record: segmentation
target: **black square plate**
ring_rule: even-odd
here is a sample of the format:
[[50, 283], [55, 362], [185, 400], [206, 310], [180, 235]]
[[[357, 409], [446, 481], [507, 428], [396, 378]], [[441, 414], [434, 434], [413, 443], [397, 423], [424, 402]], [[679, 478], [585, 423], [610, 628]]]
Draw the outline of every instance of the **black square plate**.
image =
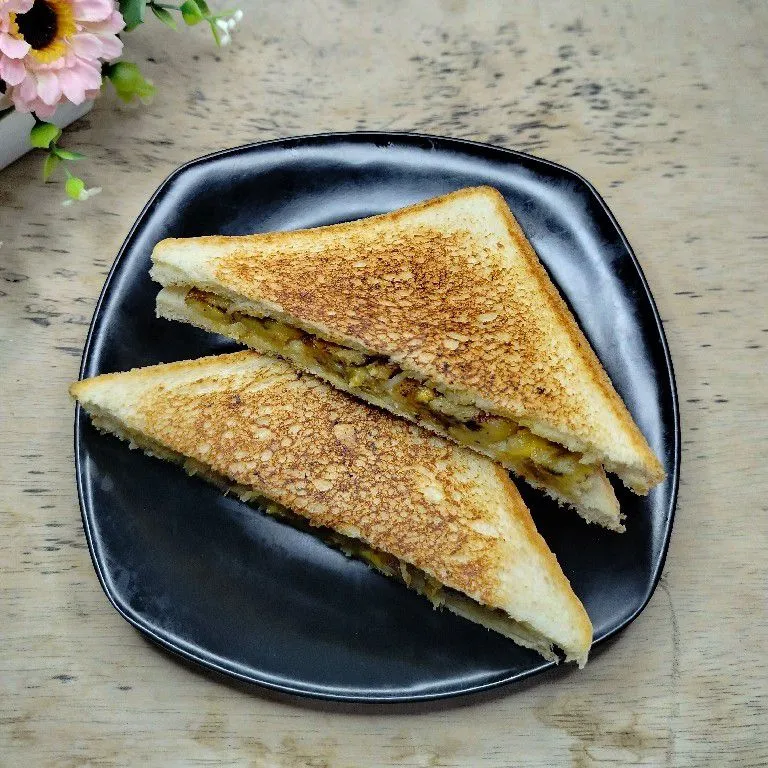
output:
[[[628, 530], [620, 535], [591, 526], [520, 484], [538, 526], [590, 614], [598, 643], [628, 624], [646, 606], [660, 575], [671, 531], [679, 471], [679, 420], [672, 368], [659, 316], [633, 252], [604, 202], [587, 181], [564, 167], [520, 153], [464, 141], [416, 135], [363, 133], [324, 135], [274, 141], [220, 152], [187, 164], [170, 176], [147, 204], [120, 251], [99, 300], [84, 351], [82, 377], [232, 350], [232, 343], [182, 324], [155, 319], [154, 302], [158, 288], [148, 277], [151, 249], [161, 238], [215, 234], [230, 235], [318, 226], [385, 212], [469, 185], [488, 184], [501, 190], [669, 475], [644, 499], [616, 487]], [[302, 533], [222, 494], [212, 487], [95, 431], [78, 410], [75, 425], [76, 471], [85, 531], [98, 577], [112, 604], [129, 622], [162, 646], [207, 667], [281, 691], [340, 700], [402, 701], [452, 696], [515, 681], [551, 666], [534, 653], [447, 612], [434, 611], [425, 600]]]

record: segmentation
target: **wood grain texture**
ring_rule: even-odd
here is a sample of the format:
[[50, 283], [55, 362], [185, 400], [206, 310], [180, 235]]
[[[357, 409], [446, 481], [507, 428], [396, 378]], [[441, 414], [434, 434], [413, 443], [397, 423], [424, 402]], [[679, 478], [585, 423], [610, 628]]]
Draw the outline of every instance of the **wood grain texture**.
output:
[[[141, 63], [158, 87], [158, 98], [149, 108], [127, 108], [106, 97], [66, 135], [89, 155], [82, 172], [105, 192], [81, 206], [61, 208], [62, 187], [39, 183], [40, 157], [28, 156], [0, 174], [0, 374], [2, 384], [0, 478], [0, 763], [67, 766], [120, 764], [278, 766], [423, 766], [768, 765], [768, 624], [766, 550], [768, 546], [768, 388], [768, 298], [767, 147], [768, 4], [744, 1], [518, 4], [469, 1], [251, 2], [231, 48], [216, 52], [201, 27], [173, 34], [155, 22], [126, 38], [128, 57]], [[684, 455], [678, 513], [663, 580], [648, 608], [628, 629], [592, 657], [585, 671], [561, 670], [487, 696], [425, 706], [367, 708], [302, 702], [248, 691], [202, 675], [149, 646], [110, 606], [97, 583], [84, 540], [73, 480], [72, 413], [65, 386], [77, 376], [80, 353], [96, 298], [120, 243], [149, 195], [174, 167], [202, 153], [255, 140], [320, 131], [366, 128], [422, 131], [488, 141], [545, 156], [584, 173], [604, 195], [637, 252], [660, 308], [675, 363], [682, 409]]]

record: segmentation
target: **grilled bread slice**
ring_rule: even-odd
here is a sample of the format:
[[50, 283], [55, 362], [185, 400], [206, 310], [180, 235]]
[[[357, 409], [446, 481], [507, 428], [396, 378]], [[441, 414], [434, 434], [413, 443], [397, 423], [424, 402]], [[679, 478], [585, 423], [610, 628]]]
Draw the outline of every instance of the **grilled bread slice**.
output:
[[166, 288], [158, 296], [157, 313], [225, 334], [259, 350], [277, 355], [349, 392], [490, 456], [592, 521], [622, 531], [619, 505], [603, 469], [616, 473], [634, 492], [647, 493], [665, 474], [500, 194], [490, 187], [467, 189], [388, 214], [323, 228], [239, 237], [206, 237], [163, 240], [154, 248], [151, 275]]
[[489, 460], [342, 393], [312, 376], [303, 376], [285, 362], [250, 351], [103, 375], [76, 383], [69, 389], [98, 429], [119, 436], [151, 454], [174, 461], [239, 495], [244, 500], [261, 500], [269, 512], [307, 524], [325, 540], [450, 609], [554, 660], [553, 645], [583, 666], [593, 637], [590, 621], [507, 474]]

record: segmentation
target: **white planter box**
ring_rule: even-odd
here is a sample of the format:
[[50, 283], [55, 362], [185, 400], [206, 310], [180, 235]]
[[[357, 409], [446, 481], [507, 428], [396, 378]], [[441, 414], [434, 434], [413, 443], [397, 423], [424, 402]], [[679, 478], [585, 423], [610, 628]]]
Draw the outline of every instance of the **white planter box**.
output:
[[[34, 124], [34, 117], [28, 113], [20, 113], [12, 110], [0, 114], [0, 169], [4, 168], [32, 149], [29, 143], [29, 133]], [[62, 128], [70, 124], [91, 110], [94, 102], [86, 102], [80, 105], [66, 104], [61, 105], [49, 121], [54, 123]]]

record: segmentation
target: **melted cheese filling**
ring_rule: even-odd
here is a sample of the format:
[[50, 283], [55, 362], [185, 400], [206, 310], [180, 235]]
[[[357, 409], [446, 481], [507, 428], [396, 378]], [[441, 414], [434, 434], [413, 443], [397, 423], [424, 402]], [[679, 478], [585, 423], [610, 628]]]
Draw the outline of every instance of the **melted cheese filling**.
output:
[[380, 400], [392, 402], [413, 417], [449, 434], [462, 444], [474, 445], [514, 468], [516, 472], [536, 485], [551, 487], [568, 496], [574, 496], [578, 485], [591, 477], [596, 467], [584, 461], [582, 455], [539, 436], [508, 418], [487, 413], [468, 403], [459, 393], [441, 392], [435, 387], [409, 376], [396, 364], [381, 356], [372, 355], [331, 342], [269, 317], [257, 317], [243, 312], [226, 299], [211, 293], [192, 288], [186, 293], [185, 302], [224, 332], [251, 346], [278, 354], [304, 369], [321, 368], [332, 382], [341, 380], [350, 392], [362, 395], [369, 394]]

